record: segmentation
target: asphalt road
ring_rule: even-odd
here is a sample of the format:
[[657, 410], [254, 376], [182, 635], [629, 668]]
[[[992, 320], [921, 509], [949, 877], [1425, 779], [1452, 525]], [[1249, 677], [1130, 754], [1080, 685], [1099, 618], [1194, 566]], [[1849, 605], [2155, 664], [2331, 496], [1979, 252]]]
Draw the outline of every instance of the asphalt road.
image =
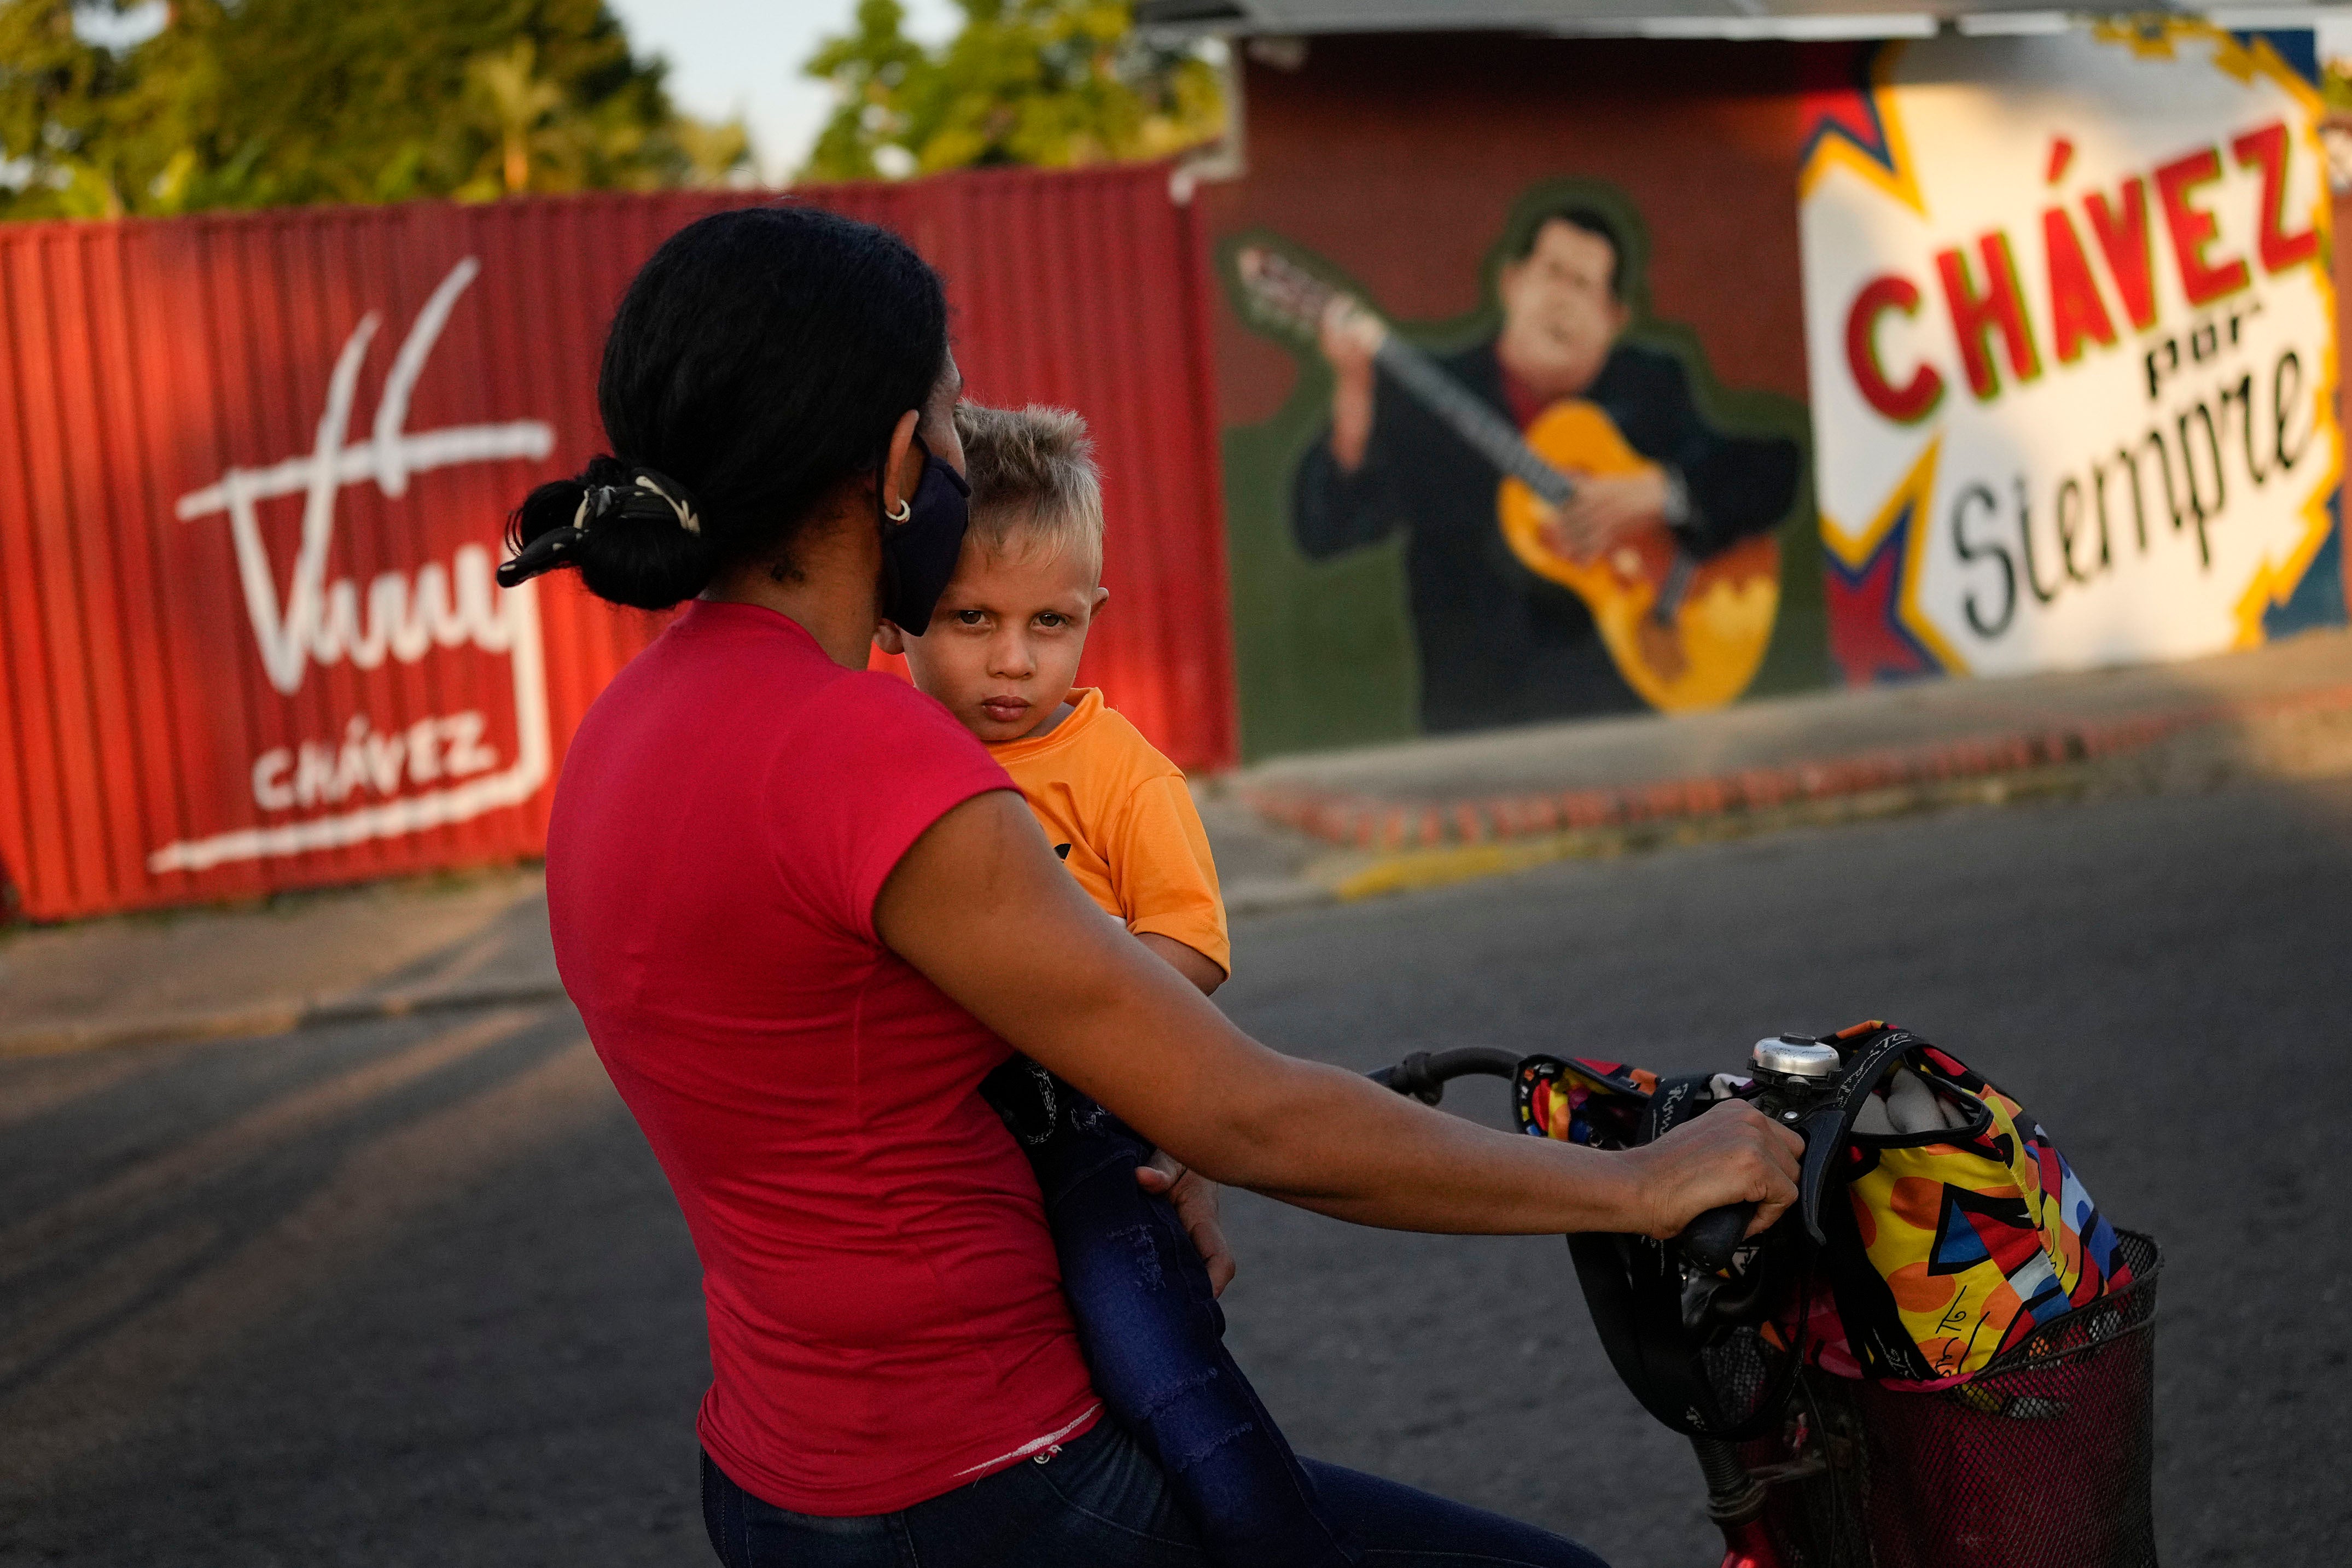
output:
[[[664, 1186], [566, 1010], [551, 1009], [339, 1029], [289, 1039], [0, 1063], [0, 1562], [193, 1565], [702, 1563], [689, 1420], [705, 1375], [695, 1262]], [[2164, 1239], [2158, 1497], [2166, 1563], [2339, 1564], [2352, 1558], [2352, 1419], [2342, 1315], [2352, 1254], [2344, 1068], [2352, 938], [2352, 782], [1921, 818], [1554, 869], [1446, 892], [1246, 924], [1225, 1003], [1246, 1026], [1288, 1049], [1367, 1068], [1414, 1049], [1471, 1042], [1622, 1056], [1665, 1069], [1731, 1066], [1758, 1033], [1886, 1015], [1952, 1048], [2013, 1090], [2053, 1128], [2111, 1215]], [[1242, 1196], [1230, 1207], [1244, 1273], [1228, 1297], [1235, 1349], [1298, 1447], [1567, 1530], [1626, 1565], [1713, 1563], [1688, 1450], [1645, 1419], [1602, 1364], [1557, 1240], [1417, 1238], [1354, 1229]], [[1497, 1091], [1455, 1093], [1467, 1113], [1499, 1115]]]

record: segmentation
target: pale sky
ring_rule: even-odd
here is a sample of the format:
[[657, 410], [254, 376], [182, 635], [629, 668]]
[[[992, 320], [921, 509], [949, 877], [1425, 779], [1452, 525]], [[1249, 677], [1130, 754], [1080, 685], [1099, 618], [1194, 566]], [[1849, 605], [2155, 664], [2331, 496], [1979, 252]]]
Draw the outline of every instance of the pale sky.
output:
[[[828, 88], [800, 75], [800, 68], [824, 36], [846, 31], [857, 0], [607, 0], [640, 57], [659, 53], [670, 61], [669, 89], [678, 107], [704, 120], [721, 120], [741, 114], [750, 130], [765, 179], [779, 183], [799, 165], [833, 106]], [[905, 0], [910, 34], [929, 44], [953, 34], [962, 15], [950, 0]]]

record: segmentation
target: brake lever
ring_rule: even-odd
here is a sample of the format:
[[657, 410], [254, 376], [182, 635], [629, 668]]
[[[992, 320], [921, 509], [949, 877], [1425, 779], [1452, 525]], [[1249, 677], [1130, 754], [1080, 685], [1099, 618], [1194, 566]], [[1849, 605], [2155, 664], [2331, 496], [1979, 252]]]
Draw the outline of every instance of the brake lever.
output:
[[1798, 1210], [1805, 1230], [1816, 1245], [1826, 1245], [1828, 1239], [1821, 1221], [1822, 1206], [1831, 1169], [1844, 1141], [1845, 1107], [1834, 1102], [1819, 1107], [1801, 1118], [1793, 1129], [1806, 1141], [1798, 1184]]

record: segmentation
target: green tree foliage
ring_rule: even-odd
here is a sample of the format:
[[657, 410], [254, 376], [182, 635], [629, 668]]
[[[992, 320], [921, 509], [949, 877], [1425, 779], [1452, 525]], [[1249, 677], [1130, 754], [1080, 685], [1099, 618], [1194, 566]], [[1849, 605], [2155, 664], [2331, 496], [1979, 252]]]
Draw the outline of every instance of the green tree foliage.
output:
[[92, 216], [313, 203], [373, 203], [437, 194], [478, 201], [526, 191], [647, 188], [721, 182], [749, 163], [749, 144], [740, 125], [706, 126], [677, 112], [663, 88], [663, 64], [635, 59], [619, 25], [597, 0], [173, 0], [150, 37], [116, 48], [82, 36], [75, 17], [154, 10], [112, 0], [0, 0], [0, 217]]
[[955, 38], [936, 50], [907, 38], [899, 0], [861, 0], [848, 33], [825, 40], [803, 69], [835, 87], [838, 108], [817, 139], [803, 179], [845, 180], [990, 164], [1065, 165], [1161, 157], [1213, 138], [1223, 129], [1223, 107], [1217, 72], [1197, 51], [1157, 45], [1137, 36], [1128, 0], [959, 0], [965, 20]]

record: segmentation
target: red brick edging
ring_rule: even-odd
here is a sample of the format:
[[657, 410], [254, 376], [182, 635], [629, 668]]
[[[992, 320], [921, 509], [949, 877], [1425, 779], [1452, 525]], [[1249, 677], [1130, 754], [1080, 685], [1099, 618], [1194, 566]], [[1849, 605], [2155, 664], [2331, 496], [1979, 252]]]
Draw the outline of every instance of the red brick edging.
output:
[[1625, 788], [1532, 793], [1448, 801], [1389, 800], [1344, 791], [1254, 784], [1237, 786], [1235, 798], [1267, 820], [1331, 843], [1360, 849], [1395, 851], [1715, 817], [1872, 792], [2011, 773], [2130, 753], [2189, 729], [2221, 722], [2352, 708], [2352, 685], [2099, 724], [1979, 737]]

